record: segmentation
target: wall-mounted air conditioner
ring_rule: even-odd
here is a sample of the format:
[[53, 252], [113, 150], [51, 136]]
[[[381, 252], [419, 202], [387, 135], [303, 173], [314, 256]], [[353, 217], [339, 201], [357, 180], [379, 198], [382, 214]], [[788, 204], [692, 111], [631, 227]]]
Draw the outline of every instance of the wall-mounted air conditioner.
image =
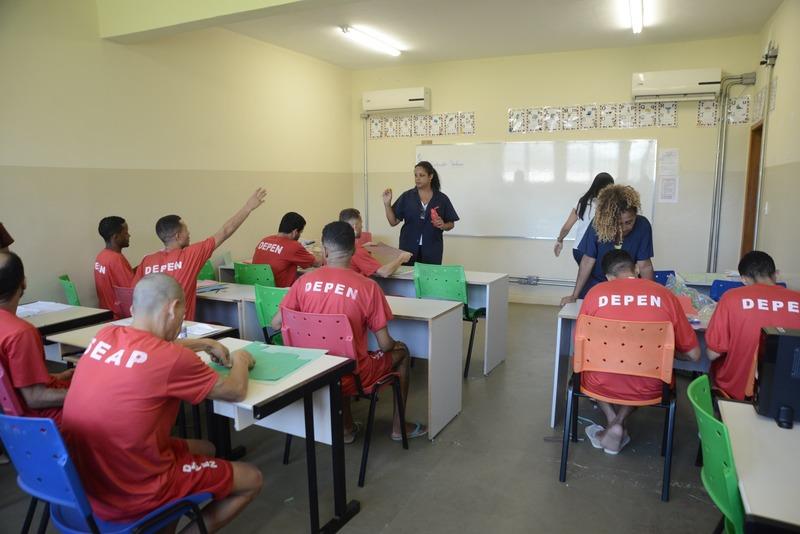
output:
[[362, 94], [362, 101], [363, 111], [369, 113], [400, 111], [430, 111], [430, 105], [431, 93], [429, 88], [420, 87], [410, 88], [385, 90], [366, 92]]
[[719, 94], [722, 75], [721, 68], [706, 68], [702, 69], [695, 69], [633, 73], [632, 78], [632, 94], [634, 101], [641, 102], [676, 101], [715, 100]]

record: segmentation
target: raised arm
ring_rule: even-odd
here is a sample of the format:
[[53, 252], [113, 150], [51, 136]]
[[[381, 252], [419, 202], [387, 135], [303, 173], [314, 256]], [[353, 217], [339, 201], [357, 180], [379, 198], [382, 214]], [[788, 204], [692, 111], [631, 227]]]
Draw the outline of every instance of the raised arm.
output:
[[572, 294], [561, 299], [561, 304], [562, 306], [568, 303], [576, 301], [587, 282], [595, 265], [596, 259], [588, 256], [584, 255], [581, 260], [574, 290]]
[[556, 243], [554, 247], [554, 253], [556, 257], [558, 257], [563, 247], [563, 241], [579, 218], [576, 211], [573, 207], [559, 233], [558, 237], [556, 239]]
[[400, 221], [396, 216], [392, 207], [392, 190], [389, 188], [384, 191], [382, 195], [383, 205], [384, 203], [385, 212], [387, 220], [392, 227], [396, 226]]
[[267, 193], [263, 188], [258, 188], [249, 198], [243, 207], [238, 211], [214, 234], [215, 246], [218, 247], [232, 235], [241, 225], [247, 218], [251, 212], [257, 208], [263, 203]]

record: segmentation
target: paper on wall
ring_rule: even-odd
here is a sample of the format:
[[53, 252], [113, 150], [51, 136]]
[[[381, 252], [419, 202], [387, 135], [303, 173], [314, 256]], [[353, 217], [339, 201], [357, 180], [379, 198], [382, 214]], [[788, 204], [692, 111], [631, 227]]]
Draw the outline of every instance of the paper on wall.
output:
[[663, 149], [659, 152], [657, 168], [658, 198], [658, 203], [677, 203], [679, 198], [679, 149]]

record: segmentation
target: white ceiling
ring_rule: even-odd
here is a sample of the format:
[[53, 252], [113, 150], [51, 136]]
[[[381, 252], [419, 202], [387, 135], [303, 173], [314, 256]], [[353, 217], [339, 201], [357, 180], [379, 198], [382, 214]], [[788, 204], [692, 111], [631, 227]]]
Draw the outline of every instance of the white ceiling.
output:
[[[630, 29], [628, 0], [330, 0], [323, 1], [306, 0], [300, 8], [257, 19], [226, 25], [230, 30], [351, 69], [361, 69], [440, 61], [596, 48], [618, 47], [713, 38], [758, 32], [782, 0], [644, 0], [645, 29], [640, 35], [633, 35]], [[380, 31], [407, 45], [408, 49], [398, 58], [369, 51], [344, 38], [337, 29], [344, 25], [364, 25]]]

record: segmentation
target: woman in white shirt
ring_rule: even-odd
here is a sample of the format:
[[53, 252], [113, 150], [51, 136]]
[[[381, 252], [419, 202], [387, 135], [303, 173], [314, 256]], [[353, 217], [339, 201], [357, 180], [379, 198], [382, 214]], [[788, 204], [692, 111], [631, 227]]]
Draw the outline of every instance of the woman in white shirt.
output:
[[573, 256], [576, 262], [580, 265], [581, 259], [581, 253], [577, 250], [578, 246], [584, 235], [594, 216], [594, 201], [602, 189], [609, 185], [614, 184], [614, 180], [612, 176], [604, 171], [596, 175], [590, 187], [587, 191], [579, 200], [575, 208], [571, 209], [567, 219], [561, 229], [554, 248], [554, 253], [557, 258], [560, 254], [563, 246], [563, 240], [567, 236], [574, 225], [578, 224], [575, 241], [573, 249]]

